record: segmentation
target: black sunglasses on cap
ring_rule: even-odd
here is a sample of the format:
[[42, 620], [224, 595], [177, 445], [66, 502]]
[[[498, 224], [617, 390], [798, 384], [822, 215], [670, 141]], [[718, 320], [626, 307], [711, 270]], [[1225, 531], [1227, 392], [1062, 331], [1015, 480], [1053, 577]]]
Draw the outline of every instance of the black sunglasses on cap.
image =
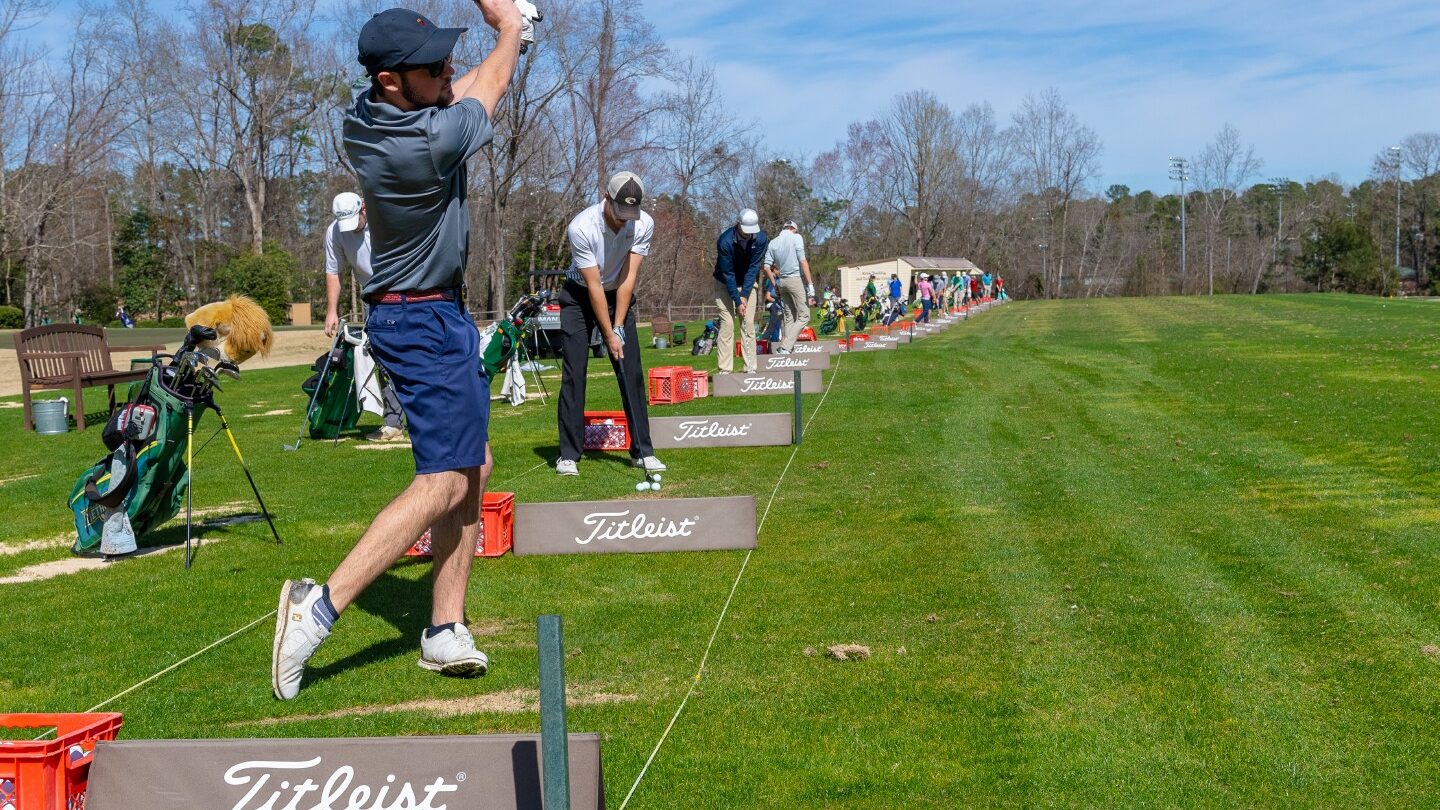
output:
[[413, 70], [425, 70], [431, 78], [438, 78], [452, 62], [452, 57], [448, 56], [441, 60], [425, 64], [411, 65], [413, 64], [400, 64], [388, 69], [392, 72], [401, 72]]

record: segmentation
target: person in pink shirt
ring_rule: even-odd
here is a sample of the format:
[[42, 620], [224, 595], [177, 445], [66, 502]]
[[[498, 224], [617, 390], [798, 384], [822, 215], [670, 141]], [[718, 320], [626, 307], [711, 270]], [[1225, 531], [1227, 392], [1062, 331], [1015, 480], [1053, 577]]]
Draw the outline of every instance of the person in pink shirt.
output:
[[922, 311], [918, 320], [923, 323], [929, 323], [931, 310], [933, 306], [934, 294], [933, 286], [931, 283], [929, 274], [922, 273], [917, 287], [917, 291], [921, 301]]

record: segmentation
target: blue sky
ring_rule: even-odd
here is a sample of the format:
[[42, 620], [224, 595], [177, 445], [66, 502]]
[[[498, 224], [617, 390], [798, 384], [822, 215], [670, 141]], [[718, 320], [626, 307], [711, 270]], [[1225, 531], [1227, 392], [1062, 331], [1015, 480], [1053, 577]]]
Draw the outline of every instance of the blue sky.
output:
[[1112, 183], [1167, 191], [1166, 164], [1170, 155], [1196, 155], [1228, 121], [1265, 162], [1264, 173], [1302, 179], [1337, 174], [1348, 184], [1365, 179], [1374, 155], [1409, 133], [1440, 130], [1440, 2], [1261, 0], [1249, 3], [1190, 0], [1178, 3], [1108, 0], [837, 2], [806, 0], [760, 3], [750, 0], [645, 1], [658, 32], [678, 51], [711, 60], [735, 110], [758, 123], [770, 145], [811, 156], [843, 136], [847, 123], [878, 115], [898, 92], [927, 88], [958, 111], [974, 101], [989, 101], [1005, 121], [1026, 95], [1053, 86], [1104, 142], [1098, 190]]
[[[1365, 179], [1374, 155], [1410, 132], [1440, 131], [1440, 2], [1296, 0], [1148, 2], [1127, 0], [1019, 0], [868, 2], [809, 0], [642, 0], [651, 22], [676, 52], [711, 60], [735, 114], [754, 123], [771, 146], [797, 156], [812, 156], [834, 144], [849, 123], [880, 114], [895, 94], [923, 87], [958, 110], [975, 101], [989, 101], [1004, 121], [1026, 95], [1053, 86], [1105, 143], [1096, 191], [1114, 182], [1163, 192], [1174, 185], [1165, 177], [1168, 156], [1197, 154], [1228, 121], [1265, 161], [1264, 174], [1303, 179], [1335, 174], [1349, 184]], [[63, 38], [78, 0], [63, 0], [41, 30]], [[180, 5], [179, 0], [159, 0], [158, 5]]]

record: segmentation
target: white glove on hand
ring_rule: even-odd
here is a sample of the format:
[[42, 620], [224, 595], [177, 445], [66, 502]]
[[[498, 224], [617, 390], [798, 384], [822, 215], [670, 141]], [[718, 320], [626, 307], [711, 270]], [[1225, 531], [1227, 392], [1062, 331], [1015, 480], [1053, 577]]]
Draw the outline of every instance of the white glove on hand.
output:
[[623, 328], [620, 327], [616, 327], [612, 329], [615, 336], [619, 342], [623, 345], [625, 342], [625, 334]]
[[528, 0], [513, 0], [522, 17], [522, 26], [520, 54], [526, 53], [529, 45], [535, 42], [535, 30], [534, 23], [543, 20], [543, 15], [539, 12], [534, 4]]
[[815, 291], [813, 285], [806, 287], [806, 296], [809, 298], [815, 298]]

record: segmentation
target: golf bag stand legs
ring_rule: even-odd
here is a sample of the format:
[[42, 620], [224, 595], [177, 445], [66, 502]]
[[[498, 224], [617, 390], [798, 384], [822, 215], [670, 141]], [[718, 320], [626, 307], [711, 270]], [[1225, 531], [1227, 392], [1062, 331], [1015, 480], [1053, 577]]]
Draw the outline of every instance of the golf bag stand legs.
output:
[[264, 517], [276, 541], [277, 546], [283, 544], [265, 504], [254, 478], [245, 461], [236, 440], [222, 411], [213, 402], [209, 405], [215, 412], [238, 460], [261, 509]]

